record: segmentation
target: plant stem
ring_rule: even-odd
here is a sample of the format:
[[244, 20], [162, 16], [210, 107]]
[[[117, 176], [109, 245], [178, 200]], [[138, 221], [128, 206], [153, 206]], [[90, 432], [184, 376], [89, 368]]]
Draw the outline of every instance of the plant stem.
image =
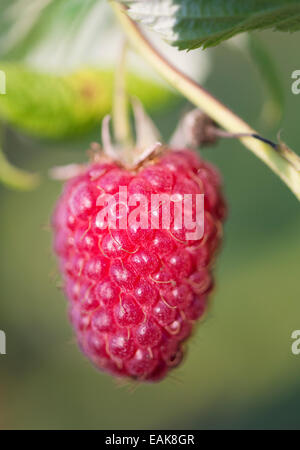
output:
[[115, 81], [113, 105], [113, 120], [114, 136], [117, 143], [120, 147], [126, 148], [131, 146], [132, 142], [131, 130], [130, 125], [129, 116], [128, 99], [126, 89], [126, 63], [127, 43], [124, 41], [121, 48], [119, 62], [116, 68], [115, 75]]
[[[156, 71], [189, 100], [208, 115], [223, 128], [232, 133], [259, 134], [238, 116], [193, 80], [179, 70], [169, 62], [157, 51], [143, 34], [135, 22], [129, 18], [124, 7], [115, 1], [111, 1], [112, 8], [124, 31], [128, 40], [134, 49], [144, 57]], [[300, 173], [298, 168], [292, 163], [292, 158], [300, 159], [297, 155], [293, 153], [293, 157], [287, 160], [281, 152], [258, 140], [251, 137], [239, 137], [240, 141], [275, 172], [286, 184], [300, 201]]]
[[2, 149], [2, 143], [4, 140], [4, 131], [2, 123], [0, 123], [0, 182], [8, 187], [16, 190], [27, 191], [34, 189], [39, 183], [40, 179], [38, 175], [27, 172], [23, 170], [12, 165], [7, 159], [5, 154]]
[[13, 189], [24, 191], [32, 190], [38, 185], [39, 179], [38, 175], [32, 174], [24, 171], [10, 164], [3, 153], [0, 147], [0, 181], [7, 186]]

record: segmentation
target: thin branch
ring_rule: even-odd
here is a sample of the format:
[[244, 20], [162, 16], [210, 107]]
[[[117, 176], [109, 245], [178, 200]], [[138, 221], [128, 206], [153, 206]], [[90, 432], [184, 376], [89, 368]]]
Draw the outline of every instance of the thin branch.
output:
[[117, 143], [121, 146], [126, 147], [130, 147], [132, 143], [131, 128], [130, 128], [128, 99], [126, 89], [126, 65], [127, 43], [124, 41], [120, 50], [120, 56], [118, 64], [116, 68], [115, 75], [114, 100], [113, 101], [113, 114], [112, 118], [113, 120], [114, 136]]
[[16, 167], [11, 164], [6, 158], [6, 157], [0, 147], [0, 181], [7, 186], [13, 189], [24, 191], [28, 191], [34, 189], [38, 185], [40, 180], [38, 174], [32, 174]]
[[[207, 114], [224, 129], [232, 133], [241, 133], [249, 135], [260, 135], [256, 131], [213, 96], [193, 80], [179, 70], [169, 62], [157, 51], [143, 34], [135, 22], [130, 19], [126, 13], [126, 9], [120, 4], [115, 1], [110, 2], [117, 18], [122, 26], [128, 40], [134, 49], [156, 69], [158, 73], [162, 76], [174, 87], [199, 108]], [[300, 173], [298, 168], [292, 161], [300, 158], [292, 151], [293, 157], [288, 160], [278, 151], [265, 143], [252, 137], [240, 137], [240, 141], [275, 172], [286, 184], [300, 201]]]
[[13, 189], [24, 191], [28, 191], [33, 189], [39, 184], [40, 180], [39, 175], [27, 172], [23, 170], [12, 165], [8, 160], [2, 148], [4, 137], [4, 131], [2, 123], [0, 125], [0, 182], [9, 187]]

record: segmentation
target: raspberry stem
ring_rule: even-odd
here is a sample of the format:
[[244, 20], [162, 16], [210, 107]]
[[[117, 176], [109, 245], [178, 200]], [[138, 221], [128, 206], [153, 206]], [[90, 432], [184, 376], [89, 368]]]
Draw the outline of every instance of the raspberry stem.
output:
[[[151, 66], [175, 88], [190, 101], [207, 114], [224, 129], [232, 133], [241, 133], [249, 135], [261, 135], [238, 116], [214, 97], [201, 86], [166, 60], [152, 45], [142, 32], [138, 26], [126, 13], [126, 8], [113, 0], [111, 5], [118, 20], [122, 27], [129, 42], [136, 51], [145, 59], [149, 62]], [[238, 139], [279, 176], [300, 201], [300, 173], [298, 165], [293, 163], [293, 161], [299, 161], [299, 157], [289, 149], [286, 151], [284, 145], [278, 151], [262, 141], [251, 137], [242, 136]], [[284, 154], [288, 152], [288, 157]]]
[[116, 141], [119, 146], [124, 148], [128, 148], [132, 147], [132, 139], [129, 116], [128, 98], [126, 88], [126, 63], [127, 45], [126, 41], [123, 41], [120, 51], [120, 55], [117, 67], [115, 73], [114, 98], [113, 103], [113, 113], [112, 117], [113, 121], [114, 135]]

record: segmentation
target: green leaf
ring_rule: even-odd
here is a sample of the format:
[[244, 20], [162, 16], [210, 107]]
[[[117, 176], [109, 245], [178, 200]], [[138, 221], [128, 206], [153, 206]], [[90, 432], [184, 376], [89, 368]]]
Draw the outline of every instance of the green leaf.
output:
[[[8, 63], [0, 64], [0, 69], [6, 74], [6, 95], [0, 95], [0, 116], [1, 120], [32, 135], [45, 138], [66, 138], [84, 134], [99, 126], [102, 118], [112, 110], [112, 94], [114, 79], [114, 74], [112, 69], [103, 70], [91, 68], [84, 68], [67, 75], [44, 74], [28, 68], [20, 64]], [[127, 83], [129, 94], [138, 97], [150, 110], [167, 107], [170, 101], [178, 99], [173, 92], [154, 82], [144, 79], [130, 72], [127, 76]]]
[[213, 46], [239, 33], [254, 30], [272, 29], [283, 31], [298, 31], [300, 27], [300, 0], [249, 0], [245, 1], [237, 0], [157, 0], [122, 0], [129, 8], [129, 15], [134, 19], [148, 26], [158, 33], [171, 44], [181, 49], [190, 49]]
[[268, 51], [257, 37], [252, 34], [247, 41], [249, 51], [264, 81], [265, 86], [268, 93], [269, 94], [262, 111], [262, 118], [267, 124], [271, 125], [279, 121], [281, 118], [284, 107], [284, 92], [282, 82], [278, 72], [278, 68], [275, 63], [272, 57]]
[[280, 75], [280, 69], [275, 62], [274, 59], [262, 41], [258, 38], [257, 33], [250, 33], [250, 34], [239, 36], [228, 41], [228, 45], [232, 48], [239, 51], [243, 57], [245, 57], [255, 64], [257, 70], [263, 82], [265, 91], [261, 113], [261, 119], [267, 126], [276, 126], [281, 119], [284, 108], [285, 99], [282, 78]]
[[49, 35], [53, 34], [54, 28], [57, 37], [62, 41], [68, 39], [72, 40], [72, 36], [76, 33], [92, 11], [96, 4], [102, 3], [103, 0], [70, 0], [0, 0], [1, 15], [0, 18], [0, 53], [3, 60], [3, 56], [16, 57], [20, 57], [27, 54], [32, 48], [40, 45], [40, 42], [48, 39]]

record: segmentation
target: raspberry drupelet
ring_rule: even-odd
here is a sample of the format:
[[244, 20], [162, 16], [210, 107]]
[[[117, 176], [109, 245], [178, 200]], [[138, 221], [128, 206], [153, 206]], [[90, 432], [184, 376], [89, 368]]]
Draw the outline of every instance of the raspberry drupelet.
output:
[[[152, 382], [161, 380], [182, 361], [185, 344], [207, 307], [208, 299], [213, 287], [212, 264], [222, 238], [222, 224], [225, 217], [226, 209], [222, 194], [220, 177], [215, 168], [190, 150], [167, 150], [159, 156], [143, 164], [135, 170], [128, 170], [108, 158], [88, 164], [80, 174], [67, 181], [53, 215], [54, 249], [57, 255], [64, 282], [64, 289], [69, 301], [69, 315], [81, 349], [97, 368], [119, 377], [129, 377], [139, 381]], [[163, 227], [161, 223], [162, 205], [152, 211], [140, 209], [140, 215], [147, 212], [149, 221], [154, 218], [159, 226], [145, 228], [129, 222], [127, 227], [109, 227], [100, 214], [104, 207], [101, 200], [105, 194], [109, 194], [118, 201], [119, 186], [126, 187], [129, 196], [134, 194], [149, 199], [152, 193], [182, 196], [189, 194], [204, 194], [204, 234], [197, 239], [188, 238], [184, 220], [182, 227], [176, 226], [172, 212], [169, 227]], [[126, 204], [127, 212], [137, 207]], [[188, 214], [194, 217], [195, 211], [192, 206]], [[116, 218], [120, 211], [115, 210]]]

